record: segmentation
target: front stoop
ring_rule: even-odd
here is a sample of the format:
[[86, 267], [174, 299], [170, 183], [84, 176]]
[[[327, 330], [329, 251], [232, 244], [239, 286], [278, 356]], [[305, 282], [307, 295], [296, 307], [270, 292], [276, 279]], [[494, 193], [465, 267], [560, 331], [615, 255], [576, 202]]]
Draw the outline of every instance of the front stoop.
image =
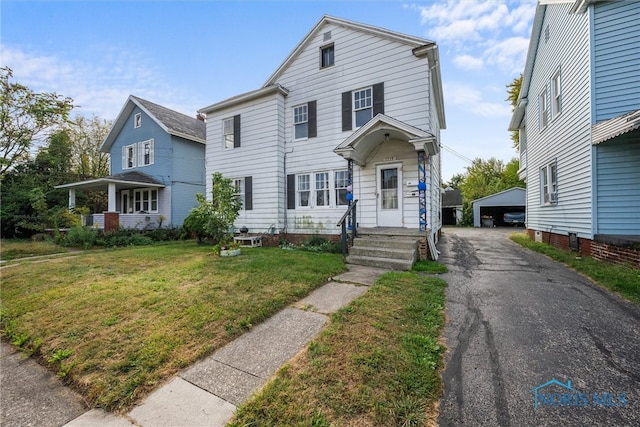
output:
[[347, 264], [353, 264], [397, 270], [410, 270], [417, 259], [417, 243], [419, 239], [423, 238], [423, 233], [416, 230], [393, 228], [360, 228], [358, 231], [358, 237], [354, 239], [350, 252], [346, 259]]

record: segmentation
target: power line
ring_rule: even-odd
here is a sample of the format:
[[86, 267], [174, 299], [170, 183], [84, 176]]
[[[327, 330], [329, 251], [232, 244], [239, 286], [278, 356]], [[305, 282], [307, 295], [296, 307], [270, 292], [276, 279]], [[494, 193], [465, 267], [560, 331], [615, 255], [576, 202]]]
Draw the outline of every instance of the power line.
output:
[[470, 164], [473, 164], [473, 160], [472, 160], [465, 156], [461, 154], [449, 147], [441, 143], [441, 145], [442, 147], [461, 159], [464, 160]]

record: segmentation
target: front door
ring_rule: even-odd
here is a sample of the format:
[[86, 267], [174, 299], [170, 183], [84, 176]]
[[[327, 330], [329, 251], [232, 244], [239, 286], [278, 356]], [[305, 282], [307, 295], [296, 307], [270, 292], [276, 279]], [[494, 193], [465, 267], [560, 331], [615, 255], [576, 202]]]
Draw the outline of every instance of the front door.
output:
[[402, 163], [394, 164], [378, 165], [376, 170], [377, 172], [377, 225], [383, 227], [403, 227], [402, 198], [401, 186], [402, 180]]

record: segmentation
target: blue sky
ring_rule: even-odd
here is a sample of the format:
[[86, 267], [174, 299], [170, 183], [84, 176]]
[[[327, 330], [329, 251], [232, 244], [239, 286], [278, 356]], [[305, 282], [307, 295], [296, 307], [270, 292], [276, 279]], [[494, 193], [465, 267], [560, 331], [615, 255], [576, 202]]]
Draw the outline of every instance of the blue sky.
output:
[[511, 114], [505, 88], [524, 68], [536, 0], [396, 1], [176, 1], [31, 1], [1, 0], [0, 63], [13, 69], [14, 80], [40, 92], [54, 92], [73, 98], [79, 107], [75, 113], [112, 120], [117, 116], [130, 93], [190, 115], [203, 107], [235, 95], [259, 88], [315, 24], [326, 14], [433, 40], [439, 45], [444, 92], [447, 129], [442, 131], [443, 155], [443, 181], [448, 181], [454, 174], [464, 172], [469, 163], [466, 159], [495, 157], [506, 162], [516, 156], [507, 129]]

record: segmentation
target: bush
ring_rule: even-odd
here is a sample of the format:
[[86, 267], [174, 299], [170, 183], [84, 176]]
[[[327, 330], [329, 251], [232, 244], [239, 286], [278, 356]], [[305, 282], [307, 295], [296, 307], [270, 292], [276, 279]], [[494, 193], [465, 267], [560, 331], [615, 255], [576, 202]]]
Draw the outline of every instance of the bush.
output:
[[99, 231], [97, 229], [85, 227], [73, 227], [65, 234], [58, 237], [56, 241], [59, 245], [70, 247], [79, 247], [85, 249], [89, 249], [97, 244]]
[[286, 242], [281, 242], [280, 247], [284, 249], [294, 249], [312, 252], [339, 253], [343, 252], [340, 243], [335, 242], [319, 236], [312, 236], [300, 245], [296, 245]]

